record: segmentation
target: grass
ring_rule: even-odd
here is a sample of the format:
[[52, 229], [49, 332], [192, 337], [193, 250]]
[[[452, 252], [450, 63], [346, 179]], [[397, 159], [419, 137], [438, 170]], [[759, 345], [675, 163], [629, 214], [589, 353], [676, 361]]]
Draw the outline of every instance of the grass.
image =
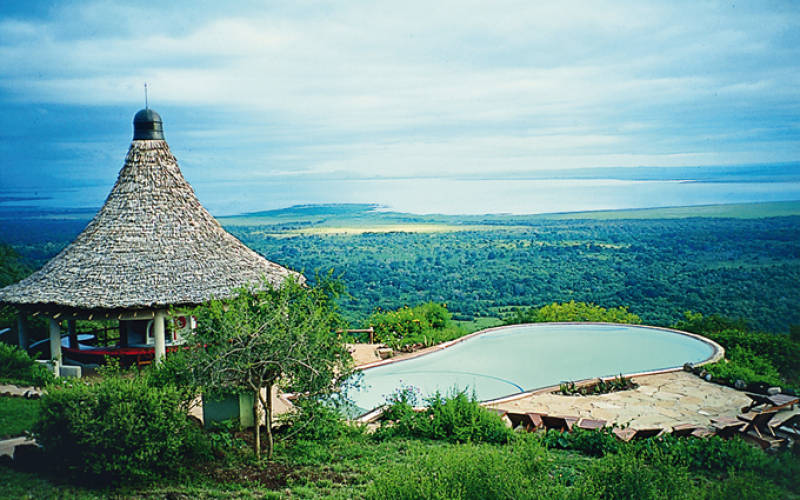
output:
[[[0, 484], [4, 485], [2, 495], [11, 498], [199, 498], [390, 498], [394, 499], [431, 497], [444, 498], [596, 498], [679, 498], [678, 493], [704, 498], [734, 498], [731, 493], [740, 492], [743, 498], [753, 498], [752, 494], [765, 498], [799, 498], [790, 478], [775, 479], [785, 472], [792, 475], [798, 468], [788, 462], [774, 462], [774, 471], [765, 473], [751, 465], [735, 466], [729, 470], [703, 471], [708, 458], [703, 458], [695, 465], [674, 464], [656, 451], [648, 452], [646, 443], [626, 445], [620, 452], [594, 458], [571, 450], [548, 448], [532, 435], [521, 436], [510, 445], [474, 444], [451, 444], [439, 441], [393, 438], [380, 442], [358, 433], [327, 442], [299, 441], [288, 447], [279, 441], [274, 462], [255, 464], [246, 455], [198, 467], [189, 467], [165, 481], [155, 477], [153, 483], [119, 487], [76, 484], [70, 480], [47, 475], [46, 469], [32, 474], [0, 466]], [[776, 460], [764, 454], [764, 460]], [[797, 460], [796, 456], [781, 459]], [[273, 485], [271, 490], [262, 481]], [[641, 448], [634, 454], [634, 446]]]
[[520, 223], [545, 220], [577, 220], [668, 219], [701, 217], [710, 218], [731, 218], [750, 219], [800, 215], [800, 201], [749, 203], [638, 209], [630, 209], [523, 215], [501, 214], [466, 215], [421, 214], [381, 211], [377, 205], [362, 204], [314, 205], [289, 208], [218, 218], [225, 227], [250, 226], [264, 226], [267, 233], [274, 237], [307, 235], [350, 234], [400, 232], [424, 233], [466, 231], [485, 231], [518, 227]]
[[39, 411], [39, 404], [37, 400], [32, 400], [16, 397], [0, 397], [0, 439], [23, 435], [25, 431], [29, 430], [36, 419]]
[[433, 233], [467, 231], [482, 231], [495, 230], [496, 226], [480, 225], [459, 225], [437, 224], [399, 224], [368, 225], [364, 226], [339, 226], [341, 227], [319, 226], [289, 231], [283, 234], [294, 235], [325, 235], [340, 234], [355, 235], [369, 233], [390, 233], [394, 232], [415, 233]]

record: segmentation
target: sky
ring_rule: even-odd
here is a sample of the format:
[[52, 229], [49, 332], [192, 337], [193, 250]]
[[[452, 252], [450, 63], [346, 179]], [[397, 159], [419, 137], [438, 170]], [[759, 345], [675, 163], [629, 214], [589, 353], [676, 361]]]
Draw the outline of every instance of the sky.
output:
[[800, 172], [800, 6], [795, 2], [676, 2], [386, 1], [300, 2], [124, 2], [118, 1], [0, 2], [0, 191], [112, 185], [121, 166], [132, 134], [131, 117], [144, 106], [143, 83], [148, 83], [150, 106], [162, 115], [166, 138], [192, 184], [278, 180], [287, 184], [334, 179], [518, 179], [543, 174], [556, 176], [583, 169], [777, 164]]

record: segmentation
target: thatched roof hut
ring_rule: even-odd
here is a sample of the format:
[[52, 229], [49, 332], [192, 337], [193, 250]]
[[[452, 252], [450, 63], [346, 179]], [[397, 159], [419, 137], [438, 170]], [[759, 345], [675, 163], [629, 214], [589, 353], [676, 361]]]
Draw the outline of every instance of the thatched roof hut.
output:
[[164, 310], [171, 306], [197, 305], [210, 299], [228, 297], [236, 288], [265, 278], [273, 284], [278, 284], [293, 272], [260, 256], [223, 229], [199, 202], [192, 188], [182, 175], [177, 162], [164, 139], [160, 115], [146, 108], [134, 117], [134, 137], [118, 179], [100, 211], [76, 239], [41, 269], [19, 282], [0, 289], [0, 302], [16, 306], [22, 310], [58, 314], [115, 313]]

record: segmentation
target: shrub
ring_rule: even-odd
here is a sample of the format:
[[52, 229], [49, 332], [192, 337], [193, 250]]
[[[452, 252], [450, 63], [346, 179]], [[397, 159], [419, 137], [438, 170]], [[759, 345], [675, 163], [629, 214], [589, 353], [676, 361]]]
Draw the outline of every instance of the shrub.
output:
[[24, 385], [28, 384], [39, 387], [43, 387], [54, 380], [54, 374], [42, 364], [38, 363], [23, 350], [16, 346], [10, 345], [0, 342], [0, 379], [13, 383]]
[[348, 424], [344, 421], [342, 411], [330, 402], [307, 398], [302, 398], [294, 401], [295, 411], [286, 417], [285, 422], [289, 427], [283, 437], [299, 441], [304, 440], [317, 442], [334, 440], [346, 436], [350, 436], [363, 432], [363, 428]]
[[453, 324], [451, 315], [445, 305], [430, 302], [411, 308], [405, 307], [392, 311], [377, 311], [368, 318], [366, 326], [374, 327], [374, 337], [377, 342], [382, 342], [397, 348], [418, 343], [427, 346], [461, 337], [465, 333]]
[[475, 442], [504, 443], [509, 440], [511, 433], [499, 416], [480, 406], [474, 397], [470, 398], [462, 392], [455, 392], [444, 398], [438, 393], [427, 400], [428, 408], [422, 412], [415, 412], [407, 400], [395, 399], [385, 413], [385, 417], [394, 421], [390, 425], [381, 427], [378, 432], [378, 437], [396, 436], [424, 438], [449, 441], [454, 443]]
[[767, 385], [782, 386], [784, 382], [780, 374], [767, 358], [756, 354], [747, 348], [736, 345], [726, 351], [726, 358], [728, 359], [703, 367], [716, 378], [724, 380], [731, 384], [739, 378], [749, 384], [754, 383], [762, 383]]
[[611, 453], [616, 453], [620, 448], [620, 442], [613, 434], [611, 428], [605, 428], [597, 430], [584, 430], [575, 428], [569, 433], [563, 433], [556, 430], [549, 430], [545, 433], [537, 434], [539, 438], [546, 447], [551, 448], [574, 450], [589, 456], [604, 456]]
[[627, 307], [605, 308], [591, 303], [570, 301], [563, 303], [554, 303], [538, 308], [517, 309], [505, 318], [505, 324], [512, 324], [546, 322], [580, 322], [584, 321], [635, 324], [640, 324], [641, 320], [638, 315], [628, 312]]
[[149, 386], [145, 377], [137, 376], [106, 375], [104, 379], [96, 383], [81, 381], [59, 387], [52, 386], [41, 398], [41, 412], [33, 430], [35, 437], [56, 465], [82, 474], [120, 480], [140, 479], [181, 464], [185, 453], [195, 450], [189, 445], [203, 441], [194, 437], [201, 431], [189, 422], [186, 412], [181, 410], [182, 394], [172, 386], [157, 387]]

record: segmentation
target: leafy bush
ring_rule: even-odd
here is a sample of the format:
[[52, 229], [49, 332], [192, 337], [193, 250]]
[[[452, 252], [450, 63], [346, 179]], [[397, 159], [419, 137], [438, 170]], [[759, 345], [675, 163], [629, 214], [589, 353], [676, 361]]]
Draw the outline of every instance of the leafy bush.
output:
[[590, 303], [573, 301], [563, 303], [554, 303], [539, 308], [515, 309], [504, 320], [506, 324], [534, 323], [543, 322], [601, 322], [635, 324], [641, 324], [640, 317], [628, 311], [626, 307], [606, 308]]
[[407, 400], [395, 399], [385, 413], [385, 418], [394, 421], [389, 425], [382, 426], [377, 433], [378, 438], [392, 436], [415, 437], [449, 441], [456, 443], [473, 442], [506, 443], [511, 435], [511, 431], [505, 425], [499, 416], [480, 406], [474, 397], [470, 398], [462, 392], [455, 392], [444, 398], [438, 393], [427, 400], [428, 407], [422, 412], [416, 412]]
[[39, 387], [43, 387], [54, 380], [54, 374], [43, 365], [37, 362], [33, 359], [23, 350], [16, 346], [10, 345], [0, 342], [0, 380], [13, 383], [24, 385], [28, 384]]
[[621, 374], [612, 379], [606, 380], [598, 379], [597, 382], [579, 387], [573, 381], [565, 382], [560, 384], [558, 393], [562, 395], [580, 395], [584, 396], [589, 395], [604, 394], [612, 392], [634, 389], [639, 385]]
[[39, 419], [34, 426], [33, 433], [50, 458], [58, 465], [83, 474], [121, 480], [139, 479], [179, 465], [187, 452], [197, 451], [191, 446], [204, 440], [196, 438], [200, 430], [190, 422], [186, 413], [181, 410], [182, 394], [172, 386], [156, 387], [148, 385], [146, 377], [113, 375], [107, 375], [100, 382], [92, 383], [81, 380], [59, 387], [52, 386], [42, 397]]
[[451, 315], [445, 305], [430, 302], [411, 308], [405, 307], [392, 311], [377, 311], [368, 318], [366, 326], [374, 327], [374, 337], [377, 342], [382, 342], [397, 348], [409, 345], [418, 344], [428, 346], [454, 339], [461, 336], [465, 333], [453, 323]]
[[745, 320], [735, 320], [718, 315], [705, 316], [687, 310], [684, 314], [684, 319], [675, 324], [676, 328], [703, 335], [717, 342], [726, 349], [726, 356], [731, 363], [719, 363], [707, 368], [713, 375], [730, 380], [741, 379], [747, 382], [762, 382], [772, 385], [783, 385], [787, 384], [796, 388], [800, 386], [800, 365], [797, 361], [800, 357], [800, 343], [788, 335], [782, 334], [748, 331]]
[[726, 359], [703, 367], [716, 378], [725, 380], [732, 385], [738, 378], [749, 384], [754, 383], [762, 383], [767, 385], [778, 386], [785, 385], [779, 373], [766, 357], [757, 355], [749, 349], [735, 344], [731, 349], [726, 350]]
[[515, 445], [500, 448], [488, 445], [463, 445], [426, 450], [412, 449], [409, 467], [390, 466], [380, 469], [366, 495], [367, 498], [396, 500], [425, 498], [438, 499], [498, 499], [563, 498], [567, 495], [564, 486], [553, 481], [547, 474], [546, 453], [534, 440], [518, 440]]
[[284, 422], [288, 424], [288, 428], [282, 437], [299, 441], [303, 440], [319, 442], [335, 440], [345, 436], [349, 436], [363, 432], [363, 428], [347, 424], [342, 416], [342, 411], [330, 402], [322, 401], [311, 398], [302, 398], [294, 401], [295, 411], [287, 416]]
[[550, 430], [544, 433], [537, 434], [538, 437], [547, 448], [574, 450], [589, 456], [604, 456], [610, 453], [616, 453], [620, 448], [620, 442], [613, 434], [611, 428], [604, 428], [597, 430], [586, 430], [575, 428], [569, 433], [563, 433], [556, 430]]

